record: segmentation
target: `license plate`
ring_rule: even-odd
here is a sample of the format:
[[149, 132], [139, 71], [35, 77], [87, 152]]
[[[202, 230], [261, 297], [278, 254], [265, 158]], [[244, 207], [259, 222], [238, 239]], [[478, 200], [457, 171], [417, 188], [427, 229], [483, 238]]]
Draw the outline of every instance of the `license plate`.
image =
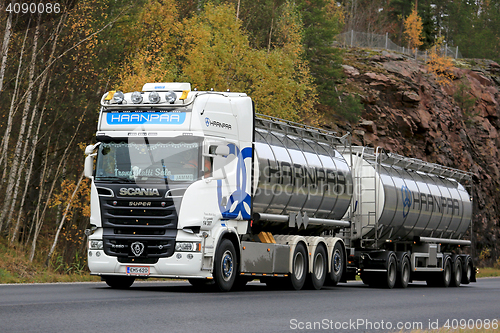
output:
[[127, 266], [126, 268], [126, 272], [127, 274], [136, 275], [149, 275], [150, 273], [150, 267], [144, 266]]

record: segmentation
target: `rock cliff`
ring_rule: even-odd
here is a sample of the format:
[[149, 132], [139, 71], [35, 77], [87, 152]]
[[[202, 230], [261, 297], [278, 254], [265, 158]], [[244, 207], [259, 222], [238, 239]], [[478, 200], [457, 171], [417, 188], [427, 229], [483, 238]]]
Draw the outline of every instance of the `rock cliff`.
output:
[[485, 265], [492, 265], [500, 256], [500, 73], [500, 67], [497, 63], [486, 60], [469, 59], [456, 62], [453, 74], [454, 78], [450, 85], [437, 84], [435, 75], [427, 72], [425, 64], [402, 55], [354, 49], [346, 52], [344, 69], [347, 89], [360, 95], [365, 107], [358, 124], [338, 125], [340, 129], [352, 131], [354, 144], [376, 147], [380, 146], [392, 152], [455, 168], [474, 173], [473, 182], [474, 213], [473, 220], [474, 239], [473, 255]]

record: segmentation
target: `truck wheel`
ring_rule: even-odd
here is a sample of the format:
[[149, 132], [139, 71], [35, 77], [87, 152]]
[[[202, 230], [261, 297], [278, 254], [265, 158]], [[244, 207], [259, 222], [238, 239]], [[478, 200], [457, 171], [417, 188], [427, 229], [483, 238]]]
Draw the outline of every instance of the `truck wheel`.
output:
[[224, 291], [230, 291], [234, 284], [236, 276], [237, 264], [237, 259], [235, 249], [233, 243], [228, 239], [223, 239], [220, 244], [215, 255], [214, 270], [213, 274], [215, 283], [219, 290]]
[[105, 281], [108, 286], [114, 289], [127, 289], [134, 283], [135, 279], [134, 277], [122, 276], [107, 276], [103, 277]]
[[312, 272], [309, 274], [307, 274], [307, 287], [310, 289], [320, 290], [323, 286], [326, 278], [327, 272], [327, 257], [326, 252], [324, 247], [319, 244], [316, 248], [313, 258], [313, 263]]
[[473, 267], [471, 257], [468, 255], [465, 257], [464, 264], [462, 267], [463, 271], [462, 272], [462, 278], [461, 283], [464, 284], [469, 284], [471, 281], [472, 276], [473, 272]]
[[334, 247], [331, 260], [332, 260], [331, 265], [331, 270], [327, 276], [326, 283], [328, 285], [333, 286], [337, 285], [342, 277], [344, 266], [344, 253], [341, 245], [338, 241]]
[[410, 262], [407, 256], [405, 256], [402, 258], [400, 270], [399, 269], [398, 274], [396, 282], [396, 286], [400, 288], [405, 288], [408, 286], [410, 278]]
[[452, 279], [452, 271], [451, 258], [448, 256], [445, 257], [445, 262], [443, 268], [443, 270], [441, 274], [439, 282], [439, 286], [444, 287], [449, 287], [450, 284]]
[[383, 281], [383, 285], [381, 285], [385, 288], [391, 289], [395, 286], [397, 278], [397, 271], [396, 258], [392, 254], [389, 258], [387, 266], [387, 272], [385, 277], [385, 281]]
[[450, 286], [455, 287], [459, 287], [462, 279], [462, 264], [461, 260], [459, 256], [454, 256], [452, 275]]
[[298, 243], [293, 254], [292, 263], [292, 271], [289, 276], [289, 284], [292, 289], [299, 290], [304, 286], [306, 279], [307, 273], [308, 261], [307, 252], [303, 243]]

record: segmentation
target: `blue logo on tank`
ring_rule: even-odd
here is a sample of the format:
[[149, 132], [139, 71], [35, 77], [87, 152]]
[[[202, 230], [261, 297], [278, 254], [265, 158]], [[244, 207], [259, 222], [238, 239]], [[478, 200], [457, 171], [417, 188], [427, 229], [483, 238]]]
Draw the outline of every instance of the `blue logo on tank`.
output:
[[229, 155], [235, 155], [238, 159], [237, 163], [236, 182], [236, 190], [229, 196], [226, 205], [222, 205], [222, 180], [217, 180], [217, 192], [220, 212], [221, 212], [223, 218], [228, 219], [234, 219], [238, 217], [240, 213], [244, 220], [248, 220], [251, 218], [250, 213], [251, 199], [250, 195], [246, 192], [246, 188], [247, 172], [245, 164], [245, 160], [252, 157], [252, 147], [247, 147], [241, 150], [233, 144], [228, 144], [230, 151]]
[[403, 209], [403, 217], [406, 218], [406, 217], [409, 213], [412, 203], [412, 194], [409, 188], [405, 185], [404, 184], [401, 188], [402, 197]]

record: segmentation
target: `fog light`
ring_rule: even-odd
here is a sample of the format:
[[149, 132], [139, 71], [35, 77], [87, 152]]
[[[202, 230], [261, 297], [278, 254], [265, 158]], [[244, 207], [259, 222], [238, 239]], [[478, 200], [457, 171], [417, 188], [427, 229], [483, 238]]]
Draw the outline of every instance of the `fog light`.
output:
[[172, 91], [168, 91], [165, 96], [166, 100], [169, 104], [173, 104], [177, 98], [176, 94]]
[[119, 91], [115, 91], [117, 92], [113, 95], [113, 102], [119, 104], [121, 104], [124, 100], [124, 96], [123, 92]]
[[160, 99], [160, 94], [159, 96], [158, 92], [154, 91], [149, 94], [149, 99], [150, 103], [155, 103], [153, 104], [159, 103]]
[[88, 253], [89, 257], [92, 257], [93, 254], [92, 251], [89, 251], [89, 255]]
[[176, 256], [177, 259], [181, 259], [182, 258], [182, 254], [178, 253]]
[[192, 260], [190, 259], [194, 259], [192, 258], [194, 257], [193, 254], [188, 254], [187, 257], [187, 259]]
[[136, 91], [137, 92], [133, 92], [131, 96], [131, 99], [134, 104], [138, 104], [142, 102], [143, 100], [142, 94], [140, 92]]
[[96, 257], [100, 257], [101, 255], [100, 251], [96, 251]]

